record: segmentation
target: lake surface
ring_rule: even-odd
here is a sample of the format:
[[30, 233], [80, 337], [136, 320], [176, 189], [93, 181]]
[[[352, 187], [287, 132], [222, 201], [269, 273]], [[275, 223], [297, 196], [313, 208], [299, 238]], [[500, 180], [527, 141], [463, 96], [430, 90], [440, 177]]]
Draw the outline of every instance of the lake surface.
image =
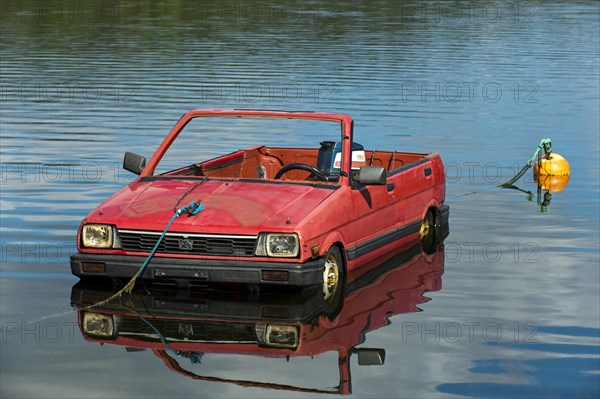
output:
[[[119, 168], [126, 150], [149, 156], [183, 113], [191, 108], [257, 108], [348, 112], [355, 120], [355, 139], [368, 148], [422, 152], [439, 151], [446, 165], [450, 228], [435, 275], [408, 274], [413, 266], [431, 267], [418, 251], [400, 256], [391, 272], [400, 282], [416, 282], [396, 297], [385, 326], [371, 308], [370, 324], [353, 326], [366, 333], [344, 347], [386, 349], [384, 365], [362, 366], [350, 355], [353, 397], [594, 397], [600, 396], [599, 107], [600, 7], [597, 1], [465, 2], [294, 2], [269, 0], [216, 2], [144, 1], [61, 2], [3, 1], [0, 27], [1, 235], [0, 311], [2, 328], [1, 397], [317, 397], [324, 391], [339, 392], [338, 350], [324, 343], [313, 356], [271, 357], [247, 351], [205, 351], [199, 364], [189, 352], [177, 360], [189, 373], [178, 372], [154, 350], [139, 351], [108, 343], [103, 345], [84, 339], [71, 304], [82, 293], [70, 271], [69, 255], [74, 252], [77, 226], [88, 211], [135, 177]], [[529, 172], [516, 184], [522, 191], [495, 188], [516, 174], [546, 136], [552, 139], [553, 149], [568, 159], [572, 173], [565, 189], [544, 197]], [[233, 321], [210, 307], [216, 303], [222, 310], [245, 308], [247, 319], [263, 302], [263, 298], [180, 297], [167, 301], [159, 294], [141, 293], [174, 312], [188, 305], [203, 310], [204, 317]], [[200, 161], [247, 142], [269, 140], [267, 135], [237, 137], [209, 136], [196, 149]], [[267, 304], [286, 304], [288, 317], [311, 301], [311, 296], [265, 300]], [[393, 285], [377, 290], [388, 274], [354, 291], [353, 296], [396, 292]], [[289, 145], [318, 146], [319, 136], [289, 137]], [[330, 344], [352, 334], [332, 328]], [[180, 333], [199, 326], [178, 323]]]

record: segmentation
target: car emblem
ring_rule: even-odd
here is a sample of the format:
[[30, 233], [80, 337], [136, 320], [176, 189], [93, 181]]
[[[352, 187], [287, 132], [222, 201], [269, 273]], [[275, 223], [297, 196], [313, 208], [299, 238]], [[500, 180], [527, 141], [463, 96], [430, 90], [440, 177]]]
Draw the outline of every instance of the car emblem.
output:
[[189, 239], [181, 239], [178, 241], [179, 245], [179, 249], [184, 250], [192, 250], [193, 248], [193, 241]]
[[186, 323], [179, 323], [178, 330], [180, 334], [187, 338], [192, 335], [194, 334], [193, 328], [192, 324]]

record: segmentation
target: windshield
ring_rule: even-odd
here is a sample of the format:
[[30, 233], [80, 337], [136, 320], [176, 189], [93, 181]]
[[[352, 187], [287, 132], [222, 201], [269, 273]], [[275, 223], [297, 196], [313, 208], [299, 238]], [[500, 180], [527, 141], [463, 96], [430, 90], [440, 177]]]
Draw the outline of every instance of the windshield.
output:
[[[329, 148], [330, 163], [335, 160], [335, 154], [331, 154], [336, 148], [341, 154], [341, 125], [339, 121], [256, 117], [210, 116], [193, 118], [186, 125], [168, 148], [155, 169], [154, 175], [167, 176], [177, 176], [181, 175], [225, 179], [245, 179], [313, 181], [334, 182], [335, 176], [330, 180], [328, 176], [332, 170], [330, 164], [319, 164], [319, 153], [323, 151], [324, 146]], [[285, 167], [282, 175], [277, 174]], [[316, 173], [315, 169], [320, 170], [321, 174]]]

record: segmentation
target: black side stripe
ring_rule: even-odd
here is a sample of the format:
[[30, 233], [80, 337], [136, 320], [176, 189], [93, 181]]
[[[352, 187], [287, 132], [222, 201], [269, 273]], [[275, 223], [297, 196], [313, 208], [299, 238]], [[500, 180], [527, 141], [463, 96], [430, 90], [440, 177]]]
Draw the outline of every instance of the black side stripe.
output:
[[395, 169], [394, 169], [387, 174], [388, 177], [402, 172], [427, 162], [431, 160], [428, 158], [422, 158], [422, 159], [409, 163]]
[[345, 295], [350, 295], [352, 292], [370, 285], [387, 272], [402, 267], [406, 263], [422, 253], [422, 249], [419, 242], [406, 251], [398, 254], [392, 258], [386, 261], [382, 264], [362, 275], [356, 280], [349, 284]]
[[404, 225], [361, 243], [353, 247], [347, 248], [347, 255], [349, 260], [352, 260], [373, 251], [409, 235], [419, 231], [422, 221], [418, 220], [411, 223]]

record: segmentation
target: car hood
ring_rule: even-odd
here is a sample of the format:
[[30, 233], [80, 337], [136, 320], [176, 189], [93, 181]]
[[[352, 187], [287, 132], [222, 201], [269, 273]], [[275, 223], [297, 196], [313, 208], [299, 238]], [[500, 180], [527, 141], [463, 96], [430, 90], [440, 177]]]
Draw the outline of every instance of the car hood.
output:
[[217, 181], [207, 181], [200, 183], [196, 180], [176, 180], [160, 179], [144, 179], [132, 183], [111, 197], [88, 215], [86, 223], [105, 223], [114, 224], [121, 229], [128, 229], [162, 231], [174, 213], [174, 208], [181, 197], [190, 190], [178, 207], [186, 206], [192, 201], [201, 201], [205, 209], [195, 216], [184, 214], [174, 221], [169, 231], [174, 232], [202, 232], [218, 234], [255, 234], [261, 231], [290, 231], [313, 209], [335, 191], [335, 187], [314, 187], [309, 185], [261, 182]]

